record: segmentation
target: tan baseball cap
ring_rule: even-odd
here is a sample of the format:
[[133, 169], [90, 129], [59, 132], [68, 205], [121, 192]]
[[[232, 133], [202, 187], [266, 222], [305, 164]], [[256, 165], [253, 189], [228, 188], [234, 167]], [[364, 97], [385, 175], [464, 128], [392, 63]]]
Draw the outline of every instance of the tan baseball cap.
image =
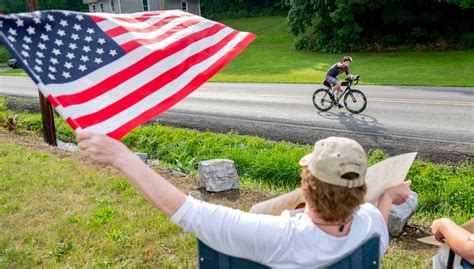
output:
[[[306, 166], [312, 175], [317, 179], [328, 184], [351, 188], [359, 187], [364, 185], [367, 168], [367, 157], [365, 152], [361, 145], [352, 139], [341, 137], [330, 137], [317, 141], [315, 144], [313, 152], [303, 157], [299, 162], [301, 166]], [[354, 173], [358, 175], [358, 177], [353, 179], [348, 179], [341, 177], [348, 173]]]

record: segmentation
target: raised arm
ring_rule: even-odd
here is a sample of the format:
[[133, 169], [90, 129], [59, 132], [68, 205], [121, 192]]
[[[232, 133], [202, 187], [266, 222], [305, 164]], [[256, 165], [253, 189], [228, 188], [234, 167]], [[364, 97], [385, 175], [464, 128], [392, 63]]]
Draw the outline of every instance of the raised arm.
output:
[[432, 225], [432, 231], [436, 239], [441, 242], [448, 244], [451, 249], [457, 254], [462, 257], [470, 263], [474, 265], [474, 241], [469, 240], [472, 234], [467, 231], [454, 223], [450, 219], [446, 218], [442, 218], [434, 221]]
[[250, 210], [251, 213], [263, 214], [272, 215], [279, 215], [285, 210], [292, 210], [296, 208], [300, 204], [305, 202], [300, 188], [293, 191], [279, 196], [272, 199], [267, 200], [254, 205]]
[[82, 132], [77, 137], [78, 145], [83, 151], [83, 155], [97, 163], [101, 164], [110, 165], [121, 171], [138, 191], [153, 205], [170, 217], [182, 206], [186, 199], [186, 195], [156, 172], [150, 168], [134, 154], [122, 143], [104, 135], [86, 132]]

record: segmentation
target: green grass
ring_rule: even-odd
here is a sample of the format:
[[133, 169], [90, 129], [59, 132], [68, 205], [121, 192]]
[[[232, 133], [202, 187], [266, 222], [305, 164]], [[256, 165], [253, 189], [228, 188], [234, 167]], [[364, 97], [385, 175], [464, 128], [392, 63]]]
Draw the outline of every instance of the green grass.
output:
[[[228, 82], [267, 82], [308, 83], [321, 83], [328, 68], [334, 63], [341, 60], [343, 54], [329, 54], [304, 51], [296, 51], [293, 47], [293, 37], [287, 32], [286, 17], [260, 17], [234, 20], [226, 20], [222, 22], [236, 29], [256, 33], [257, 37], [249, 47], [223, 70], [214, 77], [211, 81]], [[349, 53], [355, 59], [350, 71], [361, 75], [361, 84], [416, 85], [453, 86], [474, 86], [474, 51], [449, 51], [447, 52], [405, 52], [383, 53]]]
[[196, 246], [194, 237], [173, 224], [141, 197], [124, 178], [104, 170], [99, 171], [75, 161], [32, 150], [20, 145], [8, 144], [0, 138], [0, 268], [29, 268], [33, 267], [50, 268], [76, 267], [80, 268], [133, 267], [168, 267], [172, 265], [195, 266]]
[[[256, 33], [258, 37], [246, 50], [224, 69], [210, 80], [216, 82], [250, 82], [273, 83], [321, 83], [328, 68], [336, 62], [341, 60], [343, 54], [330, 54], [305, 51], [296, 51], [293, 47], [293, 37], [288, 32], [285, 16], [271, 17], [244, 18], [233, 20], [226, 20], [222, 22], [236, 29]], [[349, 53], [355, 59], [350, 71], [355, 74], [361, 74], [361, 83], [377, 85], [416, 85], [439, 86], [474, 86], [474, 50], [469, 51], [417, 52], [369, 53]], [[17, 76], [27, 76], [20, 68], [19, 70], [11, 70], [0, 75]], [[4, 49], [0, 47], [0, 57]]]

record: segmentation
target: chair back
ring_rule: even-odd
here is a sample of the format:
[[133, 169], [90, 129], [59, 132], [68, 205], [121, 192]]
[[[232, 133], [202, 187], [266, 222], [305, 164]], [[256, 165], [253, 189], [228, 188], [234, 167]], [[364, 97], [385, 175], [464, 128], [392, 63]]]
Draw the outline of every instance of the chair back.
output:
[[[377, 235], [370, 238], [358, 248], [334, 264], [327, 267], [330, 269], [371, 269], [380, 268], [379, 248], [380, 240], [379, 236]], [[269, 268], [265, 266], [245, 259], [229, 256], [219, 252], [209, 247], [199, 240], [198, 241], [198, 261], [200, 269], [258, 269]]]

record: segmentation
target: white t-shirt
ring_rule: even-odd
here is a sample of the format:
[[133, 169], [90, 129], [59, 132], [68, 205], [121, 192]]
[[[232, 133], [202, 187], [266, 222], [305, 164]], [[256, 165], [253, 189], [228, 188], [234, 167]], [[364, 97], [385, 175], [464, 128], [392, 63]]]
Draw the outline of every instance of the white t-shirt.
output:
[[313, 223], [307, 214], [301, 213], [293, 217], [263, 215], [250, 213], [197, 200], [189, 196], [186, 201], [172, 217], [172, 221], [187, 231], [195, 234], [199, 239], [212, 248], [228, 255], [248, 259], [267, 266], [276, 268], [293, 267], [321, 267], [333, 264], [359, 246], [367, 239], [376, 234], [380, 234], [380, 256], [386, 251], [389, 239], [387, 227], [379, 210], [371, 204], [363, 204], [354, 215], [350, 231], [345, 237], [334, 237], [320, 230], [318, 226]]

